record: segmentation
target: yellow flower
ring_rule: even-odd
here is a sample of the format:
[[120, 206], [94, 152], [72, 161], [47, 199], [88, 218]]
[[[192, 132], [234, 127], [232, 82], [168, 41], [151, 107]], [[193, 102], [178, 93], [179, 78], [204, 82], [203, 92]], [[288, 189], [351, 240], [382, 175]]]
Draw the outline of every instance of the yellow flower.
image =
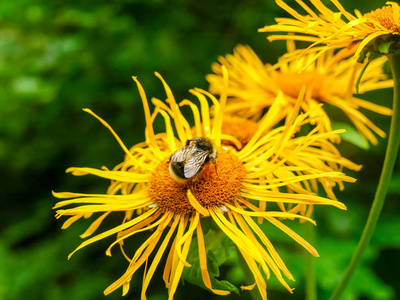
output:
[[[326, 166], [311, 167], [303, 162], [308, 160], [323, 161], [314, 158], [326, 155], [327, 165], [342, 165], [342, 158], [312, 147], [323, 144], [329, 146], [329, 137], [339, 132], [320, 133], [313, 131], [306, 136], [297, 138], [295, 149], [287, 148], [300, 126], [307, 123], [308, 114], [297, 115], [298, 108], [283, 126], [263, 135], [268, 122], [261, 122], [253, 137], [244, 145], [234, 137], [221, 132], [227, 94], [222, 94], [220, 101], [207, 92], [199, 89], [190, 90], [200, 102], [200, 108], [186, 99], [177, 104], [170, 89], [160, 75], [156, 74], [163, 83], [167, 96], [167, 103], [153, 98], [155, 109], [151, 115], [144, 89], [135, 78], [143, 103], [146, 121], [146, 141], [127, 149], [120, 139], [107, 123], [90, 111], [86, 110], [100, 120], [114, 135], [126, 154], [125, 160], [113, 169], [71, 168], [66, 171], [78, 176], [90, 174], [112, 180], [107, 194], [54, 193], [55, 197], [63, 199], [55, 205], [57, 217], [70, 216], [62, 228], [67, 227], [80, 218], [88, 218], [95, 214], [101, 214], [81, 237], [86, 238], [92, 235], [111, 212], [124, 212], [125, 216], [121, 225], [89, 238], [72, 253], [92, 243], [110, 236], [117, 236], [105, 253], [111, 256], [111, 248], [118, 244], [129, 262], [126, 272], [105, 290], [106, 295], [122, 286], [124, 295], [128, 292], [132, 275], [145, 264], [141, 299], [146, 299], [146, 291], [163, 255], [167, 255], [163, 276], [169, 295], [168, 299], [173, 299], [184, 268], [192, 267], [187, 255], [193, 238], [197, 239], [199, 272], [205, 286], [217, 295], [227, 295], [229, 291], [213, 288], [207, 265], [207, 235], [202, 232], [201, 220], [208, 218], [235, 244], [254, 276], [254, 285], [241, 287], [249, 290], [257, 286], [263, 299], [267, 297], [265, 276], [269, 278], [271, 271], [287, 289], [292, 290], [283, 278], [294, 279], [266, 235], [258, 226], [254, 218], [266, 220], [287, 234], [316, 257], [317, 251], [306, 241], [284, 224], [281, 220], [296, 218], [313, 222], [307, 217], [296, 214], [296, 206], [315, 204], [334, 206], [341, 209], [346, 209], [341, 202], [317, 196], [302, 186], [309, 180], [318, 180], [332, 186], [355, 180], [338, 171], [325, 171]], [[197, 137], [204, 135], [214, 142], [218, 153], [216, 161], [217, 172], [212, 164], [207, 164], [197, 178], [183, 183], [176, 182], [169, 173], [170, 155], [193, 138], [193, 131]], [[123, 241], [133, 235], [146, 231], [150, 232], [150, 236], [131, 257], [125, 253]], [[195, 126], [191, 127], [181, 112], [179, 106], [188, 105], [193, 113]], [[162, 133], [154, 133], [153, 122], [159, 115], [164, 120], [166, 130]], [[276, 204], [290, 204], [294, 206], [292, 212], [282, 212]], [[215, 116], [211, 121], [207, 97], [215, 104]], [[302, 190], [305, 194], [298, 194], [282, 191], [290, 186], [297, 191]], [[234, 146], [224, 145], [224, 141], [231, 141]]]
[[[327, 104], [337, 107], [344, 112], [361, 134], [372, 144], [378, 144], [373, 132], [384, 138], [386, 134], [372, 123], [358, 108], [362, 108], [386, 115], [391, 115], [391, 109], [363, 100], [353, 95], [356, 91], [354, 83], [360, 73], [359, 63], [354, 60], [345, 58], [341, 52], [334, 54], [333, 49], [318, 55], [311, 53], [306, 53], [301, 59], [281, 60], [277, 63], [278, 69], [264, 64], [252, 50], [249, 46], [238, 45], [235, 49], [233, 55], [219, 58], [219, 63], [212, 64], [212, 69], [215, 74], [211, 74], [206, 77], [210, 84], [210, 91], [215, 94], [221, 94], [223, 90], [222, 66], [227, 68], [229, 75], [228, 100], [226, 107], [227, 113], [257, 120], [260, 116], [264, 108], [271, 108], [273, 104], [276, 111], [273, 115], [275, 119], [270, 120], [272, 125], [286, 117], [292, 110], [295, 105], [303, 85], [307, 88], [306, 94], [301, 106], [302, 111], [310, 111], [311, 117], [315, 117], [317, 122], [324, 125], [321, 130], [331, 131], [331, 121], [325, 110]], [[359, 93], [393, 86], [393, 80], [388, 80], [382, 69], [386, 59], [382, 57], [370, 62], [359, 83]], [[293, 43], [288, 43], [289, 53], [295, 52]], [[324, 106], [319, 105], [324, 102]]]
[[[268, 37], [269, 41], [280, 40], [293, 40], [311, 42], [310, 51], [326, 51], [329, 49], [336, 49], [350, 47], [355, 49], [350, 51], [355, 51], [355, 56], [358, 57], [363, 49], [369, 44], [379, 38], [383, 38], [381, 42], [389, 42], [398, 39], [400, 29], [399, 6], [396, 2], [387, 2], [384, 7], [363, 15], [357, 9], [354, 15], [345, 10], [338, 0], [330, 0], [339, 11], [333, 11], [328, 8], [319, 0], [311, 0], [313, 6], [318, 10], [318, 14], [313, 11], [307, 4], [300, 0], [295, 1], [307, 12], [307, 16], [299, 13], [293, 8], [281, 0], [275, 2], [294, 18], [276, 18], [277, 24], [269, 26], [259, 29], [259, 32], [280, 32], [297, 33], [294, 35], [273, 35]], [[316, 44], [321, 46], [313, 48]]]

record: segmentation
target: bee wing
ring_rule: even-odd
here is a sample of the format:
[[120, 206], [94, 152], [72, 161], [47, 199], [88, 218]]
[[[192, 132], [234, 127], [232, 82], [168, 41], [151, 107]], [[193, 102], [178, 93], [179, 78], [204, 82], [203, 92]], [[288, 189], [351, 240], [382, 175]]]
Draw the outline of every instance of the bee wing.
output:
[[186, 146], [179, 149], [172, 154], [170, 160], [176, 162], [184, 162], [188, 160], [196, 150], [196, 146], [193, 144]]
[[186, 162], [184, 168], [184, 172], [185, 178], [190, 178], [196, 175], [200, 170], [203, 166], [204, 162], [209, 154], [209, 153], [205, 151], [200, 151], [202, 152], [197, 152], [190, 157]]

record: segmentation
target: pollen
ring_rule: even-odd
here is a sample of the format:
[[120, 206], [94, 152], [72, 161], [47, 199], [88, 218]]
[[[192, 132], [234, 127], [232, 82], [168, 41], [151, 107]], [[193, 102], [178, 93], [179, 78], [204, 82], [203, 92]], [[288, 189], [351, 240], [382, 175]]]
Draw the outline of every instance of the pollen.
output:
[[384, 27], [389, 30], [393, 32], [400, 32], [399, 23], [400, 25], [400, 19], [398, 20], [394, 20], [394, 18], [393, 7], [389, 6], [384, 6], [383, 8], [377, 9], [368, 13], [365, 14], [364, 17], [372, 19], [376, 21]]
[[[241, 143], [243, 147], [248, 144], [248, 143], [257, 131], [259, 126], [256, 122], [248, 119], [235, 116], [231, 116], [227, 115], [229, 116], [224, 116], [224, 119], [221, 130], [223, 134], [226, 134], [234, 137]], [[232, 141], [223, 140], [222, 143], [224, 145], [234, 145]]]
[[223, 149], [219, 149], [216, 162], [217, 168], [217, 174], [213, 165], [211, 164], [207, 164], [197, 180], [192, 181], [190, 189], [193, 195], [203, 207], [217, 206], [220, 207], [237, 199], [244, 179], [246, 174], [245, 169], [241, 161], [235, 156], [228, 151]]
[[277, 84], [284, 94], [288, 95], [296, 99], [299, 97], [300, 91], [304, 85], [307, 87], [307, 90], [311, 90], [311, 94], [312, 98], [316, 99], [320, 98], [321, 92], [326, 85], [327, 79], [326, 75], [315, 72], [309, 72], [305, 71], [301, 73], [293, 72], [277, 72], [275, 80]]
[[171, 176], [169, 172], [169, 163], [166, 159], [166, 161], [161, 162], [153, 173], [150, 180], [149, 187], [149, 193], [152, 199], [158, 206], [162, 211], [172, 211], [178, 214], [194, 211], [189, 202], [187, 198], [187, 192], [189, 188], [190, 182], [184, 183], [179, 183], [174, 180]]
[[171, 176], [169, 172], [169, 162], [165, 161], [161, 162], [153, 173], [149, 185], [149, 194], [152, 199], [162, 211], [174, 212], [176, 214], [183, 214], [195, 212], [195, 208], [189, 202], [187, 195], [189, 189], [200, 205], [205, 208], [216, 207], [220, 207], [237, 199], [246, 173], [241, 161], [237, 157], [221, 147], [218, 151], [218, 156], [216, 160], [217, 171], [212, 163], [207, 163], [198, 177], [185, 183], [177, 183]]

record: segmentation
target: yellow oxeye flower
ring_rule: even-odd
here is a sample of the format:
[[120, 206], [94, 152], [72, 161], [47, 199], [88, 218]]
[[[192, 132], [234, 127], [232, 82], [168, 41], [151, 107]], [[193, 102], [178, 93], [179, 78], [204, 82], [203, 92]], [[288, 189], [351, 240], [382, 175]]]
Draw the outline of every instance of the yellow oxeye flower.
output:
[[[295, 172], [285, 170], [284, 173], [280, 173], [282, 170], [266, 173], [265, 178], [258, 178], [254, 181], [260, 182], [277, 180], [281, 177], [291, 177], [295, 178], [298, 175], [310, 175], [309, 170], [318, 170], [326, 172], [342, 172], [344, 168], [356, 171], [360, 170], [362, 166], [357, 165], [341, 156], [339, 152], [334, 145], [328, 140], [317, 140], [306, 147], [304, 147], [299, 155], [290, 155], [296, 148], [301, 146], [303, 138], [302, 136], [294, 136], [287, 141], [286, 148], [280, 155], [273, 157], [276, 161], [283, 160], [285, 165], [296, 166], [302, 166], [304, 170]], [[248, 144], [256, 133], [262, 136], [269, 134], [272, 143], [281, 138], [285, 133], [284, 126], [279, 127], [274, 130], [266, 129], [270, 127], [270, 120], [274, 119], [273, 114], [280, 106], [277, 100], [272, 106], [272, 108], [263, 118], [259, 123], [252, 120], [236, 116], [228, 115], [224, 116], [221, 132], [226, 136], [230, 136], [232, 141], [224, 140], [221, 141], [222, 145], [234, 146], [238, 151]], [[340, 190], [344, 189], [343, 183], [323, 177], [317, 179], [303, 180], [299, 182], [289, 183], [285, 184], [285, 192], [290, 192], [302, 194], [315, 193], [317, 195], [321, 186], [329, 199], [337, 200], [333, 189], [338, 186]], [[313, 210], [313, 206], [304, 204], [295, 204], [276, 203], [281, 210], [296, 213], [310, 217]], [[311, 118], [307, 117], [302, 121], [301, 126], [306, 126], [313, 122]], [[266, 202], [261, 202], [259, 208], [266, 209]], [[257, 131], [261, 126], [265, 128], [264, 132]], [[237, 139], [237, 142], [232, 142], [233, 138]], [[268, 167], [269, 162], [266, 162], [266, 167]], [[262, 218], [258, 221], [262, 222]]]
[[[294, 279], [265, 233], [259, 227], [254, 219], [260, 218], [269, 222], [284, 232], [313, 255], [318, 256], [317, 251], [305, 240], [284, 224], [283, 220], [295, 218], [313, 222], [310, 218], [295, 213], [282, 211], [277, 207], [273, 209], [274, 204], [311, 205], [331, 205], [341, 209], [346, 209], [341, 202], [321, 197], [309, 192], [302, 194], [282, 192], [281, 188], [313, 179], [324, 179], [332, 184], [355, 181], [338, 171], [327, 172], [322, 168], [291, 164], [297, 160], [312, 160], [325, 153], [316, 149], [310, 158], [303, 150], [315, 143], [329, 143], [329, 138], [339, 132], [320, 133], [314, 130], [306, 136], [299, 138], [295, 149], [287, 149], [292, 137], [307, 118], [307, 114], [298, 115], [298, 108], [282, 127], [261, 136], [269, 122], [261, 122], [253, 137], [243, 146], [235, 137], [221, 133], [227, 93], [222, 94], [220, 101], [207, 92], [199, 89], [190, 90], [200, 102], [200, 108], [188, 100], [177, 103], [170, 89], [161, 76], [157, 73], [163, 84], [167, 95], [166, 102], [152, 98], [155, 109], [151, 114], [146, 95], [139, 81], [135, 78], [143, 103], [146, 121], [146, 141], [128, 149], [109, 125], [89, 110], [85, 110], [100, 120], [114, 135], [126, 153], [125, 160], [113, 169], [71, 168], [66, 171], [78, 176], [90, 174], [112, 180], [106, 194], [88, 194], [64, 192], [53, 194], [62, 200], [55, 205], [58, 217], [69, 216], [62, 228], [67, 227], [80, 218], [88, 218], [95, 214], [100, 214], [81, 237], [87, 239], [74, 252], [92, 243], [111, 236], [116, 238], [105, 253], [110, 256], [112, 247], [118, 244], [129, 262], [126, 272], [103, 292], [107, 295], [122, 286], [124, 296], [128, 292], [132, 275], [145, 264], [141, 299], [146, 299], [146, 291], [163, 255], [167, 257], [163, 270], [163, 276], [169, 295], [168, 299], [173, 299], [184, 268], [191, 267], [188, 254], [192, 239], [196, 238], [202, 281], [209, 290], [219, 295], [227, 295], [228, 291], [213, 288], [207, 266], [207, 235], [203, 231], [200, 220], [208, 218], [235, 244], [254, 276], [254, 284], [241, 289], [251, 289], [257, 286], [262, 298], [267, 299], [266, 280], [272, 272], [288, 290], [293, 291], [283, 278]], [[217, 172], [212, 164], [207, 164], [197, 178], [183, 183], [176, 182], [171, 176], [169, 168], [171, 154], [185, 145], [188, 140], [203, 135], [213, 141], [218, 153], [216, 160]], [[145, 230], [151, 235], [137, 249], [133, 256], [125, 253], [124, 240]], [[122, 224], [91, 237], [108, 215], [114, 212], [125, 212]], [[194, 129], [190, 125], [179, 108], [187, 104], [194, 115]], [[161, 133], [154, 133], [153, 122], [159, 115], [164, 120], [166, 131]], [[215, 117], [211, 121], [207, 96], [215, 105]], [[231, 141], [235, 146], [224, 145], [223, 141]], [[266, 209], [267, 202], [273, 207]]]
[[[210, 74], [205, 77], [210, 83], [209, 92], [216, 94], [221, 94], [223, 89], [222, 66], [226, 67], [229, 73], [228, 98], [226, 106], [227, 113], [255, 120], [259, 119], [264, 108], [269, 108], [273, 105], [276, 106], [275, 113], [271, 114], [271, 124], [275, 124], [286, 116], [293, 110], [303, 86], [307, 88], [305, 96], [301, 104], [301, 111], [310, 111], [311, 117], [315, 118], [316, 122], [323, 125], [322, 130], [331, 131], [331, 120], [325, 110], [326, 105], [336, 106], [348, 117], [360, 133], [371, 143], [375, 145], [378, 141], [374, 133], [385, 138], [385, 133], [370, 121], [359, 109], [363, 108], [384, 115], [391, 115], [391, 109], [364, 100], [356, 96], [355, 80], [359, 77], [361, 69], [357, 66], [361, 65], [354, 60], [346, 58], [344, 54], [340, 52], [336, 54], [331, 50], [321, 54], [307, 53], [300, 59], [280, 59], [275, 67], [264, 64], [249, 46], [238, 45], [234, 50], [233, 55], [229, 54], [224, 57], [219, 57], [219, 63], [212, 64], [212, 69], [215, 74]], [[393, 86], [393, 81], [384, 74], [382, 68], [387, 58], [381, 57], [370, 62], [359, 82], [359, 93]], [[288, 43], [289, 54], [295, 51], [293, 43]]]
[[[281, 32], [296, 33], [293, 35], [272, 35], [267, 38], [271, 41], [278, 40], [293, 40], [311, 42], [312, 44], [307, 51], [313, 51], [324, 52], [330, 49], [337, 49], [349, 47], [349, 51], [354, 52], [355, 57], [358, 57], [364, 48], [379, 40], [375, 48], [382, 53], [391, 50], [379, 48], [382, 43], [389, 43], [388, 46], [393, 42], [398, 42], [400, 29], [399, 4], [395, 2], [387, 2], [385, 6], [365, 14], [361, 14], [357, 9], [354, 15], [344, 9], [338, 0], [330, 0], [337, 9], [337, 11], [332, 11], [319, 0], [311, 0], [312, 7], [299, 0], [295, 0], [307, 14], [303, 15], [281, 0], [276, 0], [276, 3], [294, 18], [276, 18], [277, 24], [269, 26], [259, 29], [259, 32]], [[313, 11], [312, 6], [316, 9], [318, 13]]]

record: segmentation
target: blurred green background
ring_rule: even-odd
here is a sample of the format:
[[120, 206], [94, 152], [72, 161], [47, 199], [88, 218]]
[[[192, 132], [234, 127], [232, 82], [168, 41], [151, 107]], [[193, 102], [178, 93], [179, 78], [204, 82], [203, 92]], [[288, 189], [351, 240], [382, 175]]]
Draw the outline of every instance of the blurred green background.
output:
[[[144, 139], [144, 123], [142, 105], [132, 75], [138, 76], [148, 95], [164, 99], [163, 87], [152, 72], [159, 71], [171, 87], [177, 99], [191, 97], [187, 91], [192, 87], [208, 88], [205, 78], [217, 57], [231, 52], [237, 43], [249, 44], [265, 62], [274, 63], [285, 51], [285, 42], [268, 43], [265, 34], [257, 33], [257, 29], [273, 22], [273, 18], [286, 15], [273, 1], [168, 1], [162, 0], [134, 1], [37, 1], [16, 0], [0, 2], [0, 293], [0, 299], [57, 299], [104, 299], [102, 291], [125, 271], [127, 263], [116, 248], [111, 259], [103, 254], [111, 240], [101, 241], [78, 252], [68, 262], [67, 255], [81, 243], [79, 236], [90, 223], [86, 220], [78, 222], [65, 231], [61, 230], [62, 221], [55, 220], [52, 208], [56, 201], [50, 191], [105, 192], [108, 182], [94, 177], [74, 177], [63, 172], [70, 166], [113, 167], [123, 159], [123, 152], [109, 132], [95, 119], [80, 109], [87, 107], [109, 122], [126, 144], [130, 146]], [[347, 184], [345, 192], [339, 193], [339, 199], [349, 207], [347, 212], [328, 207], [316, 207], [316, 245], [321, 257], [314, 260], [316, 267], [319, 299], [327, 299], [348, 263], [364, 226], [382, 164], [386, 140], [380, 139], [379, 145], [366, 151], [345, 142], [340, 146], [343, 155], [364, 166], [360, 174], [348, 173], [359, 179], [356, 184]], [[398, 163], [389, 195], [371, 244], [343, 299], [400, 299], [399, 269], [400, 265], [400, 171]], [[304, 299], [305, 256], [301, 249], [271, 226], [267, 233], [297, 280], [290, 285], [296, 288], [294, 295], [290, 295], [273, 279], [268, 282], [269, 299]], [[179, 287], [175, 299], [223, 299], [192, 285], [186, 284]], [[166, 299], [167, 292], [161, 279], [160, 268], [147, 292], [149, 300]], [[359, 1], [340, 1], [350, 11], [358, 8], [364, 13], [384, 5], [383, 1]], [[244, 277], [233, 261], [221, 270], [221, 279], [226, 278], [239, 287]], [[392, 90], [367, 93], [364, 98], [390, 107]], [[125, 299], [140, 299], [142, 269], [132, 279], [130, 292]], [[389, 126], [389, 118], [366, 112], [367, 116], [387, 132]], [[247, 291], [224, 299], [250, 299]], [[108, 224], [119, 224], [122, 215], [109, 217]], [[305, 227], [286, 222], [303, 236]], [[121, 299], [121, 289], [106, 298]]]

